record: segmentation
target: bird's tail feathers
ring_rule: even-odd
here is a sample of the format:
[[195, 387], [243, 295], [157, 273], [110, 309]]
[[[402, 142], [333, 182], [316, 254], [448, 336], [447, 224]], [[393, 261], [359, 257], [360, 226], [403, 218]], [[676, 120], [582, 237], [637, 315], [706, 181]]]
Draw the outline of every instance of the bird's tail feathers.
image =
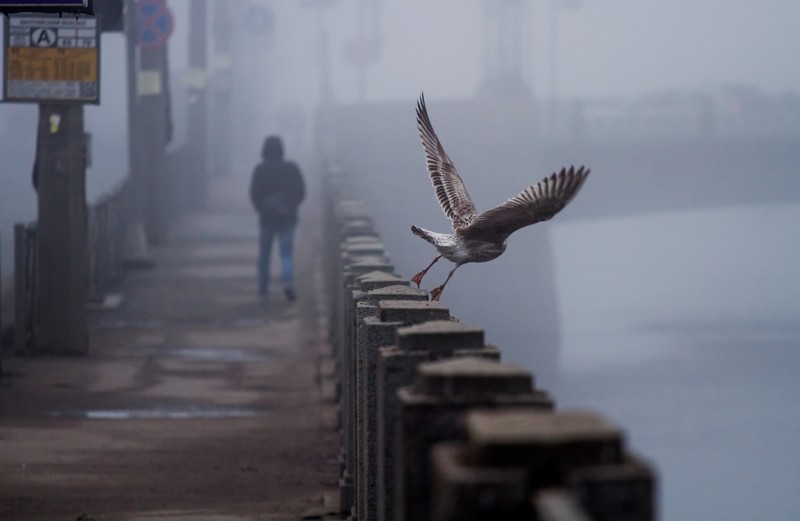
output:
[[412, 233], [422, 238], [428, 242], [435, 245], [437, 244], [437, 236], [442, 234], [440, 234], [412, 225], [411, 228]]

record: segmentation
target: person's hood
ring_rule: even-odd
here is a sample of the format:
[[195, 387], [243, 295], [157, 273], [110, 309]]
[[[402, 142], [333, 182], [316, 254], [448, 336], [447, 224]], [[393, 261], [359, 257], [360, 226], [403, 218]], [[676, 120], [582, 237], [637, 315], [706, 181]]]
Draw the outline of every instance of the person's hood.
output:
[[267, 160], [278, 161], [283, 159], [283, 147], [281, 139], [276, 136], [268, 136], [265, 141], [262, 148], [262, 159]]

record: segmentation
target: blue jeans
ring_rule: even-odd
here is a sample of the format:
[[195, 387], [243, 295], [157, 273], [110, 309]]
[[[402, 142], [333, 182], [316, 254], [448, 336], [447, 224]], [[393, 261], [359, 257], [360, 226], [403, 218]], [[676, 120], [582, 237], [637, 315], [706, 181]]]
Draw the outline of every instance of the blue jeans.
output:
[[294, 225], [270, 225], [261, 223], [260, 228], [259, 254], [258, 261], [258, 288], [259, 294], [267, 294], [269, 287], [271, 253], [273, 240], [277, 237], [281, 263], [281, 274], [284, 287], [291, 289], [293, 284], [293, 249]]

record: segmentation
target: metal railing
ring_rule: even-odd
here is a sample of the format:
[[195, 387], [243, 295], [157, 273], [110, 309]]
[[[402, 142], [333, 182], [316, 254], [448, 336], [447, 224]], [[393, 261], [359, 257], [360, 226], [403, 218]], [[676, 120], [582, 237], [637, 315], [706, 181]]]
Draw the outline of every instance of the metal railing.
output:
[[14, 338], [15, 352], [20, 353], [26, 352], [33, 336], [35, 320], [35, 305], [36, 267], [38, 251], [36, 238], [37, 230], [36, 222], [29, 223], [17, 223], [14, 227], [14, 284], [15, 306], [15, 329]]
[[122, 273], [122, 259], [124, 252], [126, 229], [130, 219], [130, 206], [129, 202], [130, 186], [127, 179], [119, 184], [109, 193], [100, 198], [97, 202], [89, 207], [88, 216], [89, 281], [90, 298], [98, 298], [111, 285], [118, 280]]
[[[130, 219], [131, 197], [130, 184], [126, 178], [110, 192], [88, 207], [87, 231], [88, 235], [88, 281], [90, 298], [98, 298], [122, 275], [125, 234]], [[15, 351], [20, 354], [28, 351], [32, 343], [37, 325], [37, 311], [36, 298], [38, 251], [37, 222], [14, 224], [14, 284], [15, 312], [14, 341]]]

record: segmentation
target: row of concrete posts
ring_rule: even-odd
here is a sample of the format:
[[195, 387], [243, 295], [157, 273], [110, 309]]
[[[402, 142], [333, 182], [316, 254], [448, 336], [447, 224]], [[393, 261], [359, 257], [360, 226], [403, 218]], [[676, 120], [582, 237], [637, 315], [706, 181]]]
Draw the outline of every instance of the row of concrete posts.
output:
[[484, 342], [484, 330], [459, 322], [440, 302], [430, 301], [426, 291], [410, 287], [410, 281], [396, 274], [366, 206], [341, 172], [329, 172], [325, 178], [325, 272], [329, 305], [329, 331], [335, 365], [341, 439], [339, 494], [341, 514], [363, 521], [460, 521], [493, 519], [538, 521], [648, 521], [656, 518], [656, 478], [651, 466], [626, 451], [624, 432], [598, 414], [584, 411], [557, 412], [551, 395], [536, 387], [533, 373], [501, 361], [501, 350]]

